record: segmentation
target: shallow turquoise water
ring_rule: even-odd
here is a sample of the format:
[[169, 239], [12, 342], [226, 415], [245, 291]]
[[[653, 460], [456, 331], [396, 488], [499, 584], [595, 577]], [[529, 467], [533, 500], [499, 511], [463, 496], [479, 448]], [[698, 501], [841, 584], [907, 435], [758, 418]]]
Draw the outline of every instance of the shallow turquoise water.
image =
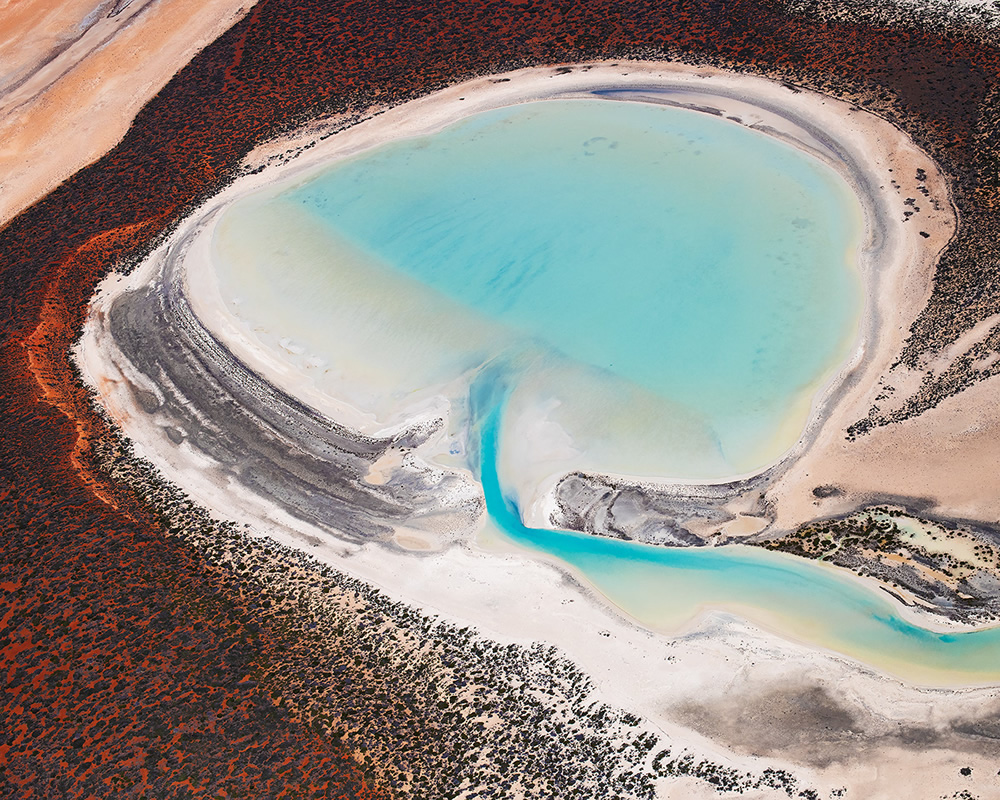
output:
[[[521, 522], [525, 475], [586, 467], [667, 477], [710, 478], [758, 468], [793, 443], [805, 420], [804, 403], [846, 353], [855, 333], [861, 295], [854, 259], [861, 234], [860, 209], [847, 187], [829, 168], [770, 138], [706, 115], [637, 103], [578, 100], [529, 104], [476, 116], [431, 137], [390, 144], [337, 165], [289, 192], [245, 202], [227, 213], [217, 235], [215, 258], [223, 294], [237, 298], [241, 317], [321, 372], [340, 369], [371, 390], [357, 402], [377, 404], [384, 394], [397, 402], [462, 375], [478, 373], [470, 397], [450, 409], [482, 437], [466, 441], [453, 429], [455, 459], [481, 472], [490, 518], [510, 540], [567, 562], [615, 603], [654, 629], [677, 630], [706, 607], [730, 610], [765, 626], [919, 680], [980, 682], [1000, 676], [1000, 630], [941, 635], [903, 621], [887, 598], [834, 571], [801, 559], [743, 548], [665, 549], [528, 527]], [[568, 459], [525, 418], [555, 421], [571, 441], [579, 460]]]
[[[526, 104], [473, 116], [431, 137], [396, 142], [338, 164], [284, 197], [360, 252], [494, 322], [545, 354], [542, 370], [559, 361], [576, 372], [572, 393], [595, 419], [607, 405], [606, 387], [663, 403], [645, 415], [685, 420], [665, 435], [663, 450], [685, 449], [637, 471], [674, 477], [715, 477], [759, 468], [793, 443], [804, 421], [804, 402], [845, 354], [856, 330], [861, 294], [854, 262], [862, 227], [858, 202], [842, 179], [824, 164], [775, 139], [704, 114], [641, 103], [567, 99]], [[586, 437], [587, 416], [573, 416], [574, 397], [561, 395], [555, 378], [547, 390], [567, 407], [566, 425], [574, 436]], [[701, 428], [689, 447], [676, 428]], [[791, 414], [796, 422], [773, 441]]]

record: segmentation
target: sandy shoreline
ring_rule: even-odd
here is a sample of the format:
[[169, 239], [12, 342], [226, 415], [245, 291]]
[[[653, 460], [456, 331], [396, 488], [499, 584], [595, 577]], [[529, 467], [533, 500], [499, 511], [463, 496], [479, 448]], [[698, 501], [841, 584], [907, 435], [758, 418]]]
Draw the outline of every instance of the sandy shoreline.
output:
[[[907, 782], [926, 790], [929, 780], [907, 769], [927, 748], [913, 749], [885, 731], [922, 724], [944, 735], [965, 719], [980, 719], [998, 695], [991, 688], [954, 692], [916, 688], [880, 675], [846, 659], [779, 639], [725, 614], [709, 613], [679, 637], [664, 637], [634, 627], [554, 567], [515, 553], [454, 546], [423, 558], [374, 544], [345, 544], [323, 534], [227, 479], [188, 445], [178, 445], [134, 399], [129, 376], [103, 318], [116, 297], [154, 281], [162, 262], [154, 258], [123, 280], [113, 276], [104, 283], [84, 335], [78, 359], [112, 417], [135, 443], [137, 452], [212, 512], [303, 550], [431, 614], [475, 627], [501, 641], [554, 643], [591, 675], [605, 699], [647, 717], [673, 740], [749, 767], [759, 766], [750, 743], [755, 731], [720, 730], [721, 721], [749, 699], [822, 688], [832, 703], [863, 723], [871, 748], [863, 761], [846, 754], [825, 764], [808, 752], [806, 724], [784, 721], [791, 729], [780, 748], [789, 766], [830, 789], [846, 784], [861, 797], [895, 797]], [[862, 266], [869, 297], [861, 337], [850, 360], [814, 403], [809, 431], [792, 452], [787, 469], [767, 491], [779, 526], [791, 527], [880, 491], [881, 466], [852, 464], [850, 446], [843, 444], [842, 429], [866, 413], [878, 377], [891, 367], [911, 321], [927, 299], [935, 256], [953, 232], [953, 220], [943, 176], [896, 128], [838, 101], [761, 80], [709, 69], [656, 64], [620, 64], [563, 71], [540, 69], [476, 80], [385, 112], [326, 140], [291, 163], [281, 181], [302, 180], [324, 163], [394, 138], [432, 132], [467, 114], [530, 99], [587, 92], [595, 88], [670, 89], [674, 103], [714, 107], [789, 140], [835, 164], [842, 155], [821, 134], [825, 130], [865, 171], [869, 184], [862, 187], [869, 211], [869, 263]], [[814, 493], [816, 470], [833, 452], [858, 488], [842, 492], [820, 508]], [[288, 380], [219, 315], [214, 331], [237, 356], [269, 379]], [[923, 212], [919, 222], [901, 222], [916, 168], [925, 169], [931, 196], [940, 199], [940, 210]], [[188, 272], [188, 289], [197, 314], [205, 319], [220, 312], [208, 269]], [[274, 171], [267, 169], [237, 181], [210, 202], [214, 209], [276, 180]], [[247, 161], [248, 171], [322, 133], [317, 127], [299, 139], [279, 142], [254, 152]], [[345, 414], [343, 407], [300, 386], [300, 398], [321, 412]], [[208, 227], [201, 230], [186, 257], [204, 258]], [[949, 765], [959, 756], [944, 737], [934, 757]], [[964, 753], [960, 757], [985, 770], [990, 757]], [[202, 223], [200, 211], [177, 234], [181, 239]], [[758, 733], [781, 723], [775, 718], [756, 721]], [[788, 107], [806, 128], [774, 110]], [[939, 498], [938, 508], [948, 510], [949, 498]]]
[[[866, 239], [858, 261], [866, 298], [857, 339], [843, 363], [816, 388], [800, 437], [778, 461], [752, 472], [689, 485], [739, 483], [771, 471], [767, 502], [778, 509], [775, 525], [788, 530], [817, 517], [811, 464], [826, 461], [825, 451], [842, 451], [841, 432], [866, 414], [872, 403], [871, 386], [892, 366], [910, 324], [928, 299], [935, 258], [953, 233], [955, 222], [944, 179], [933, 162], [891, 124], [839, 101], [767, 81], [708, 68], [680, 68], [673, 65], [632, 63], [620, 66], [599, 65], [567, 73], [529, 69], [499, 78], [482, 78], [382, 112], [321, 142], [275, 173], [273, 168], [237, 181], [211, 201], [219, 209], [248, 194], [271, 194], [308, 179], [331, 163], [398, 138], [428, 135], [471, 114], [531, 100], [589, 96], [592, 91], [615, 90], [624, 99], [640, 99], [717, 113], [785, 141], [825, 161], [847, 179], [864, 206]], [[234, 353], [261, 374], [320, 411], [367, 434], [382, 435], [388, 426], [311, 385], [307, 378], [258, 346], [245, 328], [227, 309], [210, 268], [186, 271], [192, 307]], [[555, 476], [548, 477], [538, 491], [520, 486], [526, 521], [547, 525]], [[923, 208], [919, 219], [904, 221], [907, 207], [902, 186], [921, 168], [930, 197], [941, 206], [938, 210]], [[834, 514], [860, 505], [863, 465], [854, 463], [845, 476], [824, 483], [843, 483], [853, 476], [859, 489], [842, 492], [832, 504]], [[190, 239], [188, 259], [207, 265], [213, 225], [209, 223]], [[281, 150], [303, 145], [304, 138], [260, 148], [246, 159], [249, 168], [265, 164]], [[811, 452], [810, 469], [790, 469]], [[870, 494], [883, 478], [875, 472], [867, 483]], [[628, 482], [650, 485], [651, 481], [615, 476]], [[945, 517], [951, 509], [943, 497], [940, 512]], [[315, 142], [320, 128], [304, 135]], [[732, 506], [742, 511], [743, 501], [738, 497]]]

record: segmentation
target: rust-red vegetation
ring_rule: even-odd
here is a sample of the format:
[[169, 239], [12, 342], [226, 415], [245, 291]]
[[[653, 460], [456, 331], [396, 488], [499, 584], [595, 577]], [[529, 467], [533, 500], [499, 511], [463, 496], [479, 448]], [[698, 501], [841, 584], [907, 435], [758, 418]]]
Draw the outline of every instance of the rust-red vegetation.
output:
[[[68, 353], [97, 280], [115, 263], [143, 248], [193, 203], [225, 182], [240, 158], [261, 140], [317, 115], [399, 101], [469, 76], [523, 65], [599, 58], [672, 57], [752, 69], [846, 94], [904, 124], [955, 178], [955, 197], [968, 225], [994, 223], [998, 177], [982, 165], [996, 138], [991, 86], [996, 85], [1000, 62], [995, 51], [968, 38], [787, 17], [779, 2], [680, 0], [627, 4], [602, 0], [418, 0], [414, 2], [262, 0], [245, 19], [197, 56], [141, 113], [124, 141], [100, 161], [78, 173], [0, 232], [0, 795], [26, 797], [142, 796], [375, 797], [347, 754], [291, 717], [254, 678], [283, 657], [282, 634], [239, 602], [220, 573], [211, 572], [180, 540], [165, 537], [138, 500], [111, 484], [91, 466], [90, 446], [104, 432], [72, 370]], [[954, 322], [970, 304], [981, 311], [1000, 306], [994, 262], [960, 254], [942, 267], [932, 308]]]

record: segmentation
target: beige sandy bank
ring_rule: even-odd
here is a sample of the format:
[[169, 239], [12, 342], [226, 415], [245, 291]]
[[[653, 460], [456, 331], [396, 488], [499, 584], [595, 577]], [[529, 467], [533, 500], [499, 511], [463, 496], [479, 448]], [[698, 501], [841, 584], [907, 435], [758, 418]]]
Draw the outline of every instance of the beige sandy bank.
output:
[[[326, 139], [279, 170], [273, 168], [235, 183], [211, 205], [219, 210], [238, 197], [302, 180], [332, 162], [393, 139], [428, 134], [472, 113], [527, 100], [581, 95], [598, 86], [627, 89], [640, 98], [645, 87], [659, 90], [656, 101], [716, 111], [747, 126], [780, 137], [830, 163], [853, 185], [863, 199], [869, 237], [858, 258], [867, 298], [857, 339], [843, 366], [814, 389], [813, 403], [804, 402], [778, 435], [795, 444], [779, 462], [781, 475], [764, 496], [776, 515], [773, 532], [790, 529], [820, 516], [850, 511], [875, 494], [931, 498], [936, 514], [991, 521], [1000, 518], [1000, 471], [982, 469], [976, 458], [963, 458], [962, 451], [997, 452], [997, 432], [980, 420], [991, 402], [988, 384], [948, 402], [968, 409], [969, 425], [963, 426], [966, 413], [952, 414], [944, 425], [938, 411], [907, 423], [878, 429], [852, 443], [846, 440], [847, 427], [864, 416], [883, 390], [878, 380], [889, 373], [911, 324], [928, 299], [935, 260], [955, 229], [946, 181], [934, 163], [892, 124], [843, 102], [771, 82], [712, 69], [629, 63], [584, 66], [567, 73], [550, 70], [522, 70], [499, 78], [483, 78], [383, 112]], [[387, 422], [342, 401], [353, 392], [317, 384], [284, 353], [260, 346], [249, 329], [226, 308], [208, 264], [213, 221], [207, 219], [187, 258], [205, 268], [188, 269], [192, 301], [198, 314], [240, 357], [314, 407], [369, 434], [387, 428]], [[547, 524], [553, 484], [563, 474], [544, 465], [523, 474], [517, 486], [529, 523]], [[326, 128], [320, 123], [295, 138], [262, 146], [247, 159], [250, 165], [266, 164], [298, 145], [316, 140]], [[726, 529], [725, 534], [756, 533], [764, 526], [751, 516]], [[961, 446], [947, 445], [948, 459], [942, 462], [937, 434], [953, 438], [961, 432]], [[812, 491], [819, 485], [836, 485], [842, 492], [820, 503]], [[968, 346], [961, 343], [940, 358], [939, 370]], [[920, 211], [907, 218], [909, 197], [920, 197]], [[745, 498], [731, 504], [737, 514], [749, 508]], [[901, 384], [897, 399], [911, 387], [893, 376]]]
[[248, 12], [254, 3], [235, 0], [134, 0], [66, 0], [18, 0], [0, 5], [0, 226], [82, 167], [96, 160], [121, 140], [139, 109], [169, 81], [193, 56]]

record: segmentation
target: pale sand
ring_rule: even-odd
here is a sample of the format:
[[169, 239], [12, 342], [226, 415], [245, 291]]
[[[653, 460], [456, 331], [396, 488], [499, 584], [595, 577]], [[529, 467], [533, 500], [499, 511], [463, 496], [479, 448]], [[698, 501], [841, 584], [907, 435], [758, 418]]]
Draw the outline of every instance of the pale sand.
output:
[[[245, 15], [253, 4], [236, 0], [169, 0], [99, 1], [95, 0], [20, 0], [0, 6], [0, 62], [3, 66], [3, 78], [0, 82], [0, 226], [80, 169], [99, 158], [120, 141], [138, 112], [194, 55]], [[119, 14], [109, 18], [110, 12], [123, 7]]]
[[[647, 717], [677, 743], [720, 760], [750, 769], [784, 765], [827, 790], [847, 785], [851, 796], [864, 798], [935, 797], [963, 786], [957, 769], [971, 765], [979, 781], [995, 772], [990, 754], [972, 753], [966, 739], [956, 749], [952, 728], [995, 714], [1000, 695], [993, 689], [944, 690], [913, 687], [832, 654], [794, 643], [754, 628], [729, 615], [709, 611], [676, 638], [654, 634], [628, 622], [554, 566], [491, 543], [488, 534], [473, 545], [417, 557], [374, 546], [350, 547], [312, 530], [250, 494], [215, 480], [213, 466], [184, 446], [173, 446], [118, 384], [113, 343], [101, 329], [100, 313], [118, 293], [156, 278], [157, 262], [153, 259], [126, 279], [109, 278], [102, 287], [78, 354], [85, 375], [98, 388], [109, 412], [135, 442], [136, 451], [218, 516], [252, 524], [252, 529], [300, 548], [383, 589], [390, 596], [462, 624], [472, 624], [498, 641], [546, 641], [559, 647], [595, 679], [602, 698]], [[698, 88], [712, 86], [791, 109], [856, 147], [884, 189], [884, 203], [901, 218], [917, 164], [928, 170], [928, 185], [935, 197], [946, 198], [944, 183], [934, 167], [891, 126], [825, 97], [715, 70], [657, 64], [624, 64], [558, 74], [552, 69], [521, 70], [504, 83], [482, 78], [389, 111], [324, 142], [291, 165], [300, 177], [324, 162], [399, 136], [432, 131], [472, 111], [601, 85], [628, 86], [664, 80], [689, 87], [684, 100], [698, 101]], [[810, 519], [813, 506], [800, 500], [816, 482], [802, 466], [841, 447], [844, 470], [854, 450], [839, 445], [839, 431], [859, 416], [871, 383], [891, 363], [908, 324], [927, 298], [934, 255], [952, 231], [953, 219], [946, 201], [935, 218], [894, 226], [893, 258], [867, 271], [876, 306], [866, 309], [869, 322], [846, 375], [832, 385], [823, 404], [830, 418], [781, 483], [783, 520]], [[824, 731], [824, 723], [781, 699], [816, 690], [854, 722], [842, 738]], [[780, 129], [781, 117], [754, 111], [753, 104], [711, 95], [710, 103]], [[271, 170], [240, 181], [211, 203], [213, 207], [274, 181]], [[851, 469], [860, 485], [869, 468], [868, 490], [877, 491], [891, 479], [885, 466], [855, 464]], [[697, 798], [702, 790], [678, 781], [663, 783], [662, 797]], [[252, 166], [296, 145], [292, 139], [259, 149], [248, 162]], [[229, 343], [266, 375], [268, 367], [234, 337]], [[885, 171], [891, 165], [905, 188], [901, 194], [890, 189]], [[329, 398], [308, 398], [334, 414], [339, 406]], [[215, 299], [210, 291], [197, 298], [203, 305]], [[321, 125], [298, 141], [314, 140]], [[926, 240], [916, 234], [919, 229], [933, 234]], [[193, 285], [208, 271], [196, 270]]]

